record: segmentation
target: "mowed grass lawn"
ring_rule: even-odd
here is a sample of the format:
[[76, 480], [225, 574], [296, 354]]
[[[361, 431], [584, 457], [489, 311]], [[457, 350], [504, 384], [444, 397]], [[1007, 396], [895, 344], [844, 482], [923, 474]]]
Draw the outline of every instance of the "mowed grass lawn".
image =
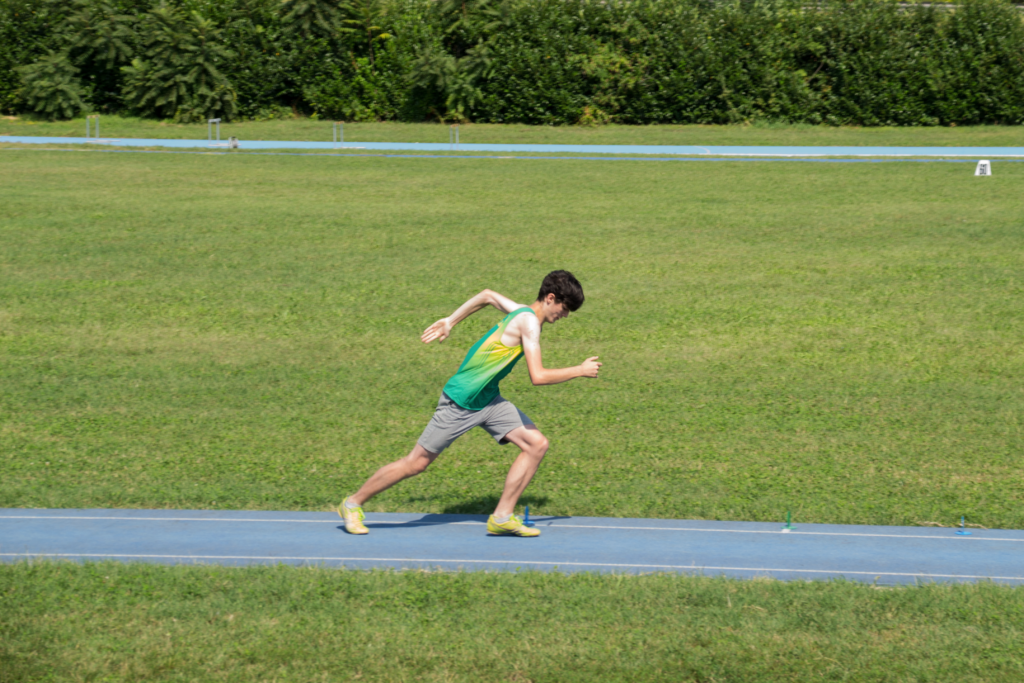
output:
[[[419, 343], [419, 332], [485, 287], [529, 303], [545, 273], [563, 267], [579, 275], [588, 297], [583, 309], [543, 331], [545, 364], [566, 367], [596, 354], [605, 363], [601, 378], [533, 388], [523, 365], [503, 383], [503, 391], [551, 438], [552, 448], [524, 500], [539, 514], [781, 521], [790, 509], [795, 521], [876, 524], [973, 523], [991, 527], [1024, 527], [1022, 473], [1024, 223], [1019, 200], [1024, 164], [994, 162], [994, 177], [975, 178], [970, 163], [860, 163], [555, 161], [49, 152], [0, 150], [0, 507], [329, 509], [381, 465], [408, 452], [431, 415], [440, 390], [473, 342], [501, 317], [489, 309], [464, 322], [443, 345]], [[430, 470], [371, 501], [371, 511], [490, 512], [514, 454], [477, 430], [458, 441]]]
[[[970, 164], [846, 164], [479, 160], [51, 152], [0, 150], [0, 506], [327, 509], [381, 464], [409, 451], [466, 349], [500, 316], [487, 310], [466, 321], [444, 345], [421, 345], [419, 332], [485, 286], [527, 302], [548, 270], [568, 267], [585, 283], [587, 305], [543, 333], [546, 363], [566, 366], [596, 354], [606, 363], [600, 379], [535, 389], [519, 367], [503, 389], [551, 438], [553, 446], [525, 500], [539, 513], [767, 520], [874, 523], [968, 522], [1021, 528], [1021, 215], [1017, 199], [1024, 165], [996, 162], [992, 178], [973, 178]], [[21, 562], [0, 567], [0, 681], [56, 680], [423, 681], [1018, 681], [1021, 674], [1021, 590], [991, 585], [886, 589], [844, 582], [788, 583], [666, 576], [382, 572]], [[372, 501], [370, 510], [489, 512], [514, 453], [480, 432], [465, 436], [428, 471]]]
[[0, 567], [0, 682], [55, 681], [293, 681], [297, 683], [368, 681], [591, 683], [649, 681], [706, 683], [787, 681], [1017, 683], [1024, 678], [1024, 590], [990, 584], [887, 589], [859, 583], [747, 581], [689, 577], [483, 573], [368, 572], [286, 567], [167, 567], [150, 565], [25, 563]]

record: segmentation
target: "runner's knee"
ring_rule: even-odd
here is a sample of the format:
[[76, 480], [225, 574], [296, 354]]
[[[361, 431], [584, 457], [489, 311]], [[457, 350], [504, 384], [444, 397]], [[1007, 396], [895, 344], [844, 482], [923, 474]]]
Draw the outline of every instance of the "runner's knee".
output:
[[427, 469], [433, 460], [427, 457], [415, 457], [411, 456], [406, 459], [406, 465], [409, 473], [413, 475], [421, 473]]

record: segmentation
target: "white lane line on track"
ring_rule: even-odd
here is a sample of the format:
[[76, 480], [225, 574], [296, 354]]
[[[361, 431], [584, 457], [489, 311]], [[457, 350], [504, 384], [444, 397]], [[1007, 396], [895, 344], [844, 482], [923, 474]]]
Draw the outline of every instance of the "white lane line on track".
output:
[[[1024, 538], [1000, 538], [972, 536], [968, 538], [962, 537], [913, 534], [889, 534], [858, 532], [829, 532], [795, 531], [783, 532], [779, 530], [748, 530], [726, 529], [684, 528], [590, 525], [563, 525], [555, 524], [550, 526], [554, 528], [583, 528], [629, 530], [675, 531], [723, 533], [756, 534], [777, 534], [784, 533], [788, 536], [802, 536], [881, 537], [888, 538], [942, 540], [972, 540], [1024, 542]], [[954, 531], [953, 527], [948, 530]]]
[[[0, 521], [7, 519], [33, 519], [155, 521], [202, 522], [285, 523], [316, 524], [342, 524], [342, 519], [313, 520], [291, 519], [201, 518], [106, 516], [6, 515], [0, 514]], [[869, 537], [936, 540], [1013, 542], [1024, 543], [1024, 538], [1003, 538], [972, 536], [968, 537], [913, 534], [890, 534], [859, 532], [835, 532], [791, 531], [785, 532], [787, 536], [816, 536]], [[550, 524], [545, 527], [562, 529], [577, 528], [616, 530], [624, 530], [751, 534], [763, 534], [776, 535], [784, 532], [777, 530], [711, 529], [703, 528], [596, 525], [571, 524]], [[415, 520], [400, 522], [374, 521], [368, 521], [373, 527], [398, 526], [417, 524], [421, 526], [462, 525], [484, 525], [485, 522], [466, 521], [454, 522], [419, 522]], [[544, 522], [543, 518], [539, 518], [537, 522]]]
[[894, 576], [932, 578], [979, 579], [1024, 581], [1024, 576], [995, 576], [975, 575], [846, 570], [839, 569], [825, 570], [782, 568], [646, 564], [579, 562], [561, 562], [526, 560], [431, 559], [421, 558], [332, 557], [183, 555], [72, 553], [0, 553], [0, 557], [18, 557], [33, 558], [37, 557], [155, 559], [200, 560], [251, 560], [329, 562], [404, 562], [453, 564], [464, 563], [514, 565], [521, 566], [540, 565], [558, 567], [565, 566], [588, 567], [610, 567], [648, 569], [665, 569], [695, 571], [713, 570], [732, 571], [805, 573], [834, 575], [849, 574], [871, 576]]

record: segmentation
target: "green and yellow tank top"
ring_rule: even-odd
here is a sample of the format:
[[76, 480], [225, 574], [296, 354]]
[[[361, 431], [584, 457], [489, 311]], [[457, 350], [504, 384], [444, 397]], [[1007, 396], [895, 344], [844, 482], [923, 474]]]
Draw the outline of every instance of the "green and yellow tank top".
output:
[[457, 405], [469, 410], [481, 410], [499, 394], [499, 381], [509, 374], [523, 354], [522, 344], [512, 347], [507, 347], [501, 343], [501, 338], [509, 323], [518, 315], [525, 312], [534, 313], [530, 307], [522, 307], [511, 312], [485, 335], [470, 349], [456, 374], [448, 381], [443, 390]]

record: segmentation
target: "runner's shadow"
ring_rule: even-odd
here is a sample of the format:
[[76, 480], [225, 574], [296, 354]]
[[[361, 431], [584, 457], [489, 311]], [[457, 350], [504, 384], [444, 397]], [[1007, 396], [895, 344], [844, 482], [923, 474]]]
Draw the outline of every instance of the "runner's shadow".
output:
[[[395, 529], [444, 525], [470, 522], [482, 525], [486, 523], [487, 516], [462, 514], [446, 514], [428, 513], [417, 519], [400, 522], [372, 521], [365, 521], [364, 525], [369, 529]], [[345, 531], [344, 525], [338, 525], [337, 529]]]
[[[428, 513], [417, 519], [402, 522], [364, 521], [365, 526], [369, 529], [395, 529], [465, 523], [484, 524], [497, 505], [499, 497], [491, 495], [447, 506], [443, 513]], [[519, 507], [530, 506], [535, 510], [545, 504], [549, 499], [545, 496], [536, 497], [524, 496], [520, 501]], [[569, 516], [549, 516], [537, 514], [531, 511], [531, 519], [540, 522], [549, 522], [560, 519], [569, 519]], [[338, 529], [345, 530], [342, 524]]]
[[[470, 523], [484, 525], [487, 519], [486, 515], [458, 514], [447, 514], [429, 513], [418, 519], [401, 522], [373, 522], [369, 521], [363, 522], [368, 529], [396, 529], [447, 525], [449, 524]], [[572, 518], [569, 516], [542, 516], [534, 518], [532, 515], [530, 519], [540, 523], [549, 523], [556, 520]], [[344, 531], [344, 525], [339, 525], [337, 529]]]
[[405, 528], [427, 526], [434, 526], [467, 522], [486, 523], [486, 517], [480, 515], [464, 514], [444, 514], [430, 513], [424, 515], [418, 519], [401, 522], [375, 522], [367, 521], [363, 524], [368, 528]]

